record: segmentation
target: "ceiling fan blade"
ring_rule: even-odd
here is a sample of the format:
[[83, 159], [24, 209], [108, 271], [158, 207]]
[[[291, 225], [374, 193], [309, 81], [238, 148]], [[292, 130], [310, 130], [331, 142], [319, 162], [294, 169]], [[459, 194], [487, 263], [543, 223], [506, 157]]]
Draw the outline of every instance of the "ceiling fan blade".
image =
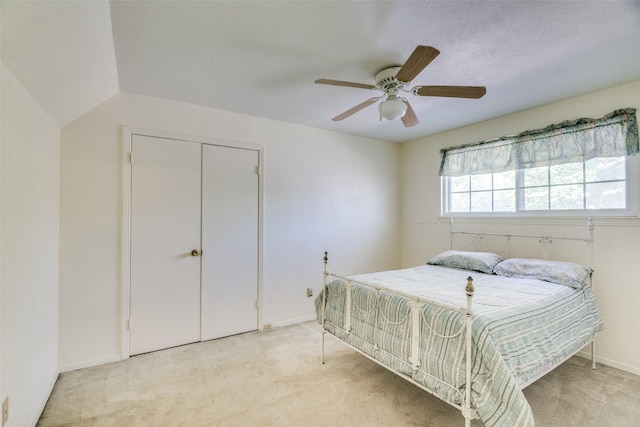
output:
[[430, 46], [426, 46], [418, 45], [416, 48], [398, 72], [396, 76], [397, 80], [407, 83], [410, 82], [428, 65], [441, 53], [436, 49]]
[[380, 97], [376, 97], [367, 100], [357, 105], [337, 116], [332, 119], [334, 121], [341, 121], [350, 116], [376, 102], [380, 99]]
[[483, 86], [418, 86], [413, 91], [416, 95], [423, 96], [453, 97], [460, 98], [471, 98], [478, 99], [485, 95], [487, 89]]
[[401, 119], [405, 127], [411, 127], [416, 125], [420, 122], [419, 121], [415, 113], [410, 104], [407, 100], [403, 99], [403, 102], [407, 105], [407, 109], [404, 116]]
[[323, 84], [340, 86], [351, 87], [366, 89], [375, 89], [374, 85], [358, 83], [343, 81], [327, 79], [318, 79], [314, 81], [317, 84]]

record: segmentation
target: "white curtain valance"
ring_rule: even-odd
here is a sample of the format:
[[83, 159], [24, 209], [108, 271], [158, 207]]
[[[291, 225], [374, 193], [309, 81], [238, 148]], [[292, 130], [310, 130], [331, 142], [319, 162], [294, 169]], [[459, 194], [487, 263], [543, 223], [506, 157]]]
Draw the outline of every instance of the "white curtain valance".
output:
[[599, 157], [620, 157], [638, 153], [639, 146], [636, 110], [631, 108], [614, 111], [600, 118], [583, 118], [551, 125], [541, 129], [526, 131], [514, 136], [509, 136], [441, 150], [442, 158], [440, 172], [440, 176], [456, 176], [503, 172], [509, 170], [524, 169], [575, 162], [580, 162]]

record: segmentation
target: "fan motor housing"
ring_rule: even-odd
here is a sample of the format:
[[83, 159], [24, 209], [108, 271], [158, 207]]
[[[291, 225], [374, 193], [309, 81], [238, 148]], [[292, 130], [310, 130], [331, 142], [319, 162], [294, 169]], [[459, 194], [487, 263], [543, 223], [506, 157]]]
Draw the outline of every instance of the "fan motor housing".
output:
[[385, 91], [392, 89], [397, 89], [401, 88], [404, 84], [396, 79], [397, 74], [402, 67], [395, 66], [384, 69], [375, 75], [375, 79], [377, 87]]

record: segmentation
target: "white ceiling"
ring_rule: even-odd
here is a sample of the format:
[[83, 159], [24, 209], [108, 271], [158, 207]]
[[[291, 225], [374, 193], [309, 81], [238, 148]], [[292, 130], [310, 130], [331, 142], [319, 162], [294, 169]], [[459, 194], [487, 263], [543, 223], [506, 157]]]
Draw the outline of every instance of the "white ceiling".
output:
[[[218, 1], [57, 1], [31, 2], [2, 0], [2, 60], [62, 127], [118, 91], [138, 93], [262, 117], [390, 141], [401, 142], [559, 100], [640, 79], [640, 1]], [[373, 75], [386, 66], [403, 64], [418, 44], [433, 46], [442, 52], [414, 81], [415, 85], [486, 85], [488, 93], [480, 100], [408, 96], [421, 124], [405, 129], [400, 120], [380, 122], [374, 105], [338, 123], [330, 119], [380, 92], [314, 84], [314, 79], [325, 78], [374, 84]]]

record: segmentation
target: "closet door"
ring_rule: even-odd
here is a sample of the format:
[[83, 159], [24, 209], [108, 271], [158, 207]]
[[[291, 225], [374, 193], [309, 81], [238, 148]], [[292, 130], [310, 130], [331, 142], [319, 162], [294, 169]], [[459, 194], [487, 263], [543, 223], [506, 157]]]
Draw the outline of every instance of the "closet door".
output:
[[206, 340], [256, 330], [258, 321], [256, 304], [258, 292], [258, 192], [259, 184], [257, 168], [259, 161], [258, 151], [210, 145], [203, 145], [202, 240], [203, 255], [202, 260], [202, 340]]
[[[154, 137], [132, 135], [131, 201], [131, 225], [130, 354], [132, 355], [199, 341], [200, 337], [200, 296], [201, 200], [201, 144]], [[191, 255], [194, 250], [198, 251], [195, 257]]]

